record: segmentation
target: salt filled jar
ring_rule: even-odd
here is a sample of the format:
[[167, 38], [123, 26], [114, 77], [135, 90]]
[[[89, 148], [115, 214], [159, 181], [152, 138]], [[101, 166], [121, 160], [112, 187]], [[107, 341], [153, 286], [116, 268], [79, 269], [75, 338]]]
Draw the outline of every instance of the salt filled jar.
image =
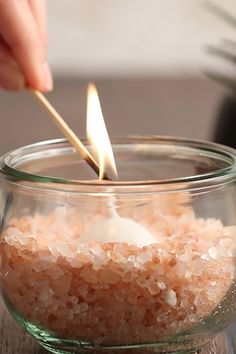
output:
[[86, 164], [65, 140], [55, 140], [38, 143], [11, 152], [2, 157], [0, 168], [1, 192], [1, 237], [0, 241], [2, 294], [8, 309], [17, 322], [49, 351], [56, 353], [194, 353], [207, 347], [230, 323], [235, 312], [236, 297], [235, 280], [236, 214], [236, 155], [234, 150], [217, 144], [166, 137], [137, 137], [113, 140], [113, 147], [120, 179], [113, 181], [97, 181]]

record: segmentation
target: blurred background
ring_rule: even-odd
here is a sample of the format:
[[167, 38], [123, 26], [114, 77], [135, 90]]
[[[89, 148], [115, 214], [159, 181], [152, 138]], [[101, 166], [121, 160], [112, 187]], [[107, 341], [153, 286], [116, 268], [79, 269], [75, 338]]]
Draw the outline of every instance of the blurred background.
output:
[[[53, 70], [55, 81], [54, 91], [47, 96], [80, 137], [85, 137], [86, 103], [86, 85], [90, 79], [97, 85], [107, 126], [111, 137], [130, 134], [160, 134], [182, 136], [212, 140], [222, 104], [229, 91], [221, 85], [207, 78], [203, 72], [209, 69], [233, 75], [236, 70], [230, 63], [207, 54], [206, 48], [208, 44], [218, 45], [224, 38], [236, 40], [236, 29], [232, 24], [228, 24], [207, 9], [206, 2], [192, 0], [47, 0], [49, 23], [49, 61]], [[3, 153], [16, 147], [37, 141], [61, 136], [47, 116], [28, 93], [8, 93], [0, 91], [1, 133], [0, 152]], [[211, 3], [222, 6], [231, 14], [236, 16], [236, 0], [215, 1]]]

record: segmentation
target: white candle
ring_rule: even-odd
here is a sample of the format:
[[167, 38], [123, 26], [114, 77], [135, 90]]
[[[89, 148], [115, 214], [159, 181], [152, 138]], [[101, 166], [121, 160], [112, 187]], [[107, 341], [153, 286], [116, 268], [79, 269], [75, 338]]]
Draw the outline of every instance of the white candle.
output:
[[88, 227], [85, 232], [81, 237], [80, 240], [83, 244], [93, 240], [94, 241], [103, 243], [116, 242], [125, 243], [139, 247], [143, 247], [152, 244], [157, 243], [157, 238], [146, 229], [145, 227], [131, 219], [123, 217], [118, 216], [110, 217], [106, 218], [104, 217], [91, 223]]

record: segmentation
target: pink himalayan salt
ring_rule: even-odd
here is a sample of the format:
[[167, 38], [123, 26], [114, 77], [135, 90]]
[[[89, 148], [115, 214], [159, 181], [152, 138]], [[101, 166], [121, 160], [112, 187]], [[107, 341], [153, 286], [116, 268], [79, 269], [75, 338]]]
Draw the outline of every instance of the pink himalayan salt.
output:
[[62, 336], [105, 344], [113, 344], [155, 341], [186, 329], [196, 324], [211, 313], [221, 302], [233, 283], [234, 261], [232, 249], [235, 243], [236, 227], [223, 227], [220, 221], [212, 219], [205, 220], [196, 218], [191, 208], [185, 207], [181, 204], [187, 197], [179, 194], [175, 202], [168, 198], [153, 201], [152, 209], [132, 212], [124, 207], [118, 212], [137, 221], [143, 220], [145, 225], [162, 242], [141, 248], [123, 243], [101, 243], [92, 241], [87, 244], [80, 244], [80, 236], [84, 230], [84, 221], [79, 219], [79, 212], [72, 210], [63, 213], [61, 208], [48, 216], [38, 215], [12, 219], [7, 230], [2, 235], [1, 251], [3, 260], [2, 269], [4, 288], [9, 299], [20, 313], [29, 320]]

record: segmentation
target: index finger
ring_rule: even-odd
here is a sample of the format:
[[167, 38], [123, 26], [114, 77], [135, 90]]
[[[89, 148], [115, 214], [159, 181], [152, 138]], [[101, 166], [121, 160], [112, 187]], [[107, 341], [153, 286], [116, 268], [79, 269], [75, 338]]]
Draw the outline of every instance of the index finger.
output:
[[47, 44], [47, 16], [46, 5], [44, 0], [28, 0], [28, 3], [30, 7], [34, 17], [38, 26], [39, 30], [43, 43]]

